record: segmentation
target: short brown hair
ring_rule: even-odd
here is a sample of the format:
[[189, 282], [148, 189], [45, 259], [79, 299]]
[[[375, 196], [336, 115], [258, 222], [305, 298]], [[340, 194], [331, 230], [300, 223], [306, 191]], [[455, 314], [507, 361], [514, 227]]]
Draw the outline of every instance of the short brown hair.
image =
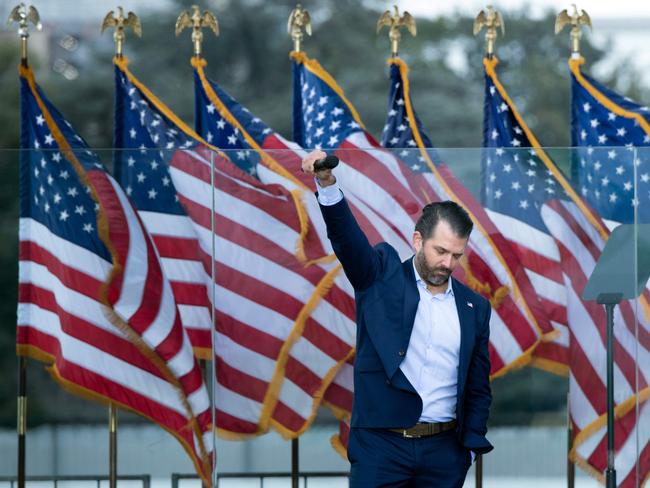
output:
[[422, 213], [415, 226], [415, 231], [419, 232], [424, 240], [430, 238], [433, 231], [440, 220], [446, 221], [450, 226], [455, 235], [461, 238], [468, 238], [473, 228], [473, 223], [469, 215], [466, 210], [455, 202], [451, 201], [431, 202], [423, 208]]

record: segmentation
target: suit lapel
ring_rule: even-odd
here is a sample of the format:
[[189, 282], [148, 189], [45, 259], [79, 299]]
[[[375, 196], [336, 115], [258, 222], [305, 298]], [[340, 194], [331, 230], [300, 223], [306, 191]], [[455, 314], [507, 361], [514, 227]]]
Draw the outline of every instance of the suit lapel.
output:
[[452, 278], [452, 284], [456, 306], [460, 324], [461, 338], [459, 358], [458, 398], [460, 398], [464, 389], [469, 363], [474, 345], [475, 333], [475, 309], [476, 305], [472, 301], [464, 292], [461, 286], [459, 286], [456, 280]]

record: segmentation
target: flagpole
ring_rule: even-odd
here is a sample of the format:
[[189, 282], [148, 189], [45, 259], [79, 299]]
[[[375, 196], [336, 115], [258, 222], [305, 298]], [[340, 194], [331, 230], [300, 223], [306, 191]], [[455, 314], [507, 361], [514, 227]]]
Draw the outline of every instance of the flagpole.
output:
[[[606, 371], [607, 419], [607, 467], [605, 471], [606, 483], [606, 488], [616, 488], [615, 452], [614, 437], [614, 375], [613, 368], [614, 356], [613, 343], [614, 307], [621, 302], [622, 294], [608, 293], [601, 293], [597, 299], [597, 303], [605, 306], [607, 320], [606, 325]], [[558, 14], [555, 25], [555, 33], [557, 34], [566, 26], [572, 26], [570, 33], [572, 48], [572, 58], [579, 58], [580, 54], [581, 25], [585, 25], [591, 28], [590, 16], [583, 10], [579, 13], [576, 4], [573, 5], [574, 12], [571, 16], [566, 9]]]
[[570, 393], [567, 393], [567, 488], [574, 488], [575, 484], [575, 465], [571, 459], [570, 455], [573, 445], [573, 430], [571, 421], [570, 408]]
[[[132, 12], [128, 12], [128, 17], [124, 17], [124, 12], [122, 7], [117, 7], [117, 17], [115, 17], [115, 12], [111, 11], [105, 16], [100, 27], [100, 33], [104, 33], [104, 30], [111, 27], [115, 29], [113, 38], [116, 46], [115, 56], [119, 58], [123, 57], [123, 47], [125, 40], [125, 27], [131, 28], [137, 37], [141, 37], [142, 33], [140, 22], [138, 17]], [[109, 403], [109, 467], [109, 488], [117, 488], [117, 431], [118, 427], [117, 412], [117, 406], [113, 403]]]
[[[26, 480], [26, 437], [27, 399], [26, 390], [27, 378], [26, 369], [27, 359], [21, 355], [19, 359], [18, 376], [17, 417], [17, 484], [18, 488], [25, 488]], [[22, 3], [13, 8], [8, 18], [8, 24], [14, 22], [18, 23], [18, 34], [21, 40], [21, 64], [24, 68], [28, 66], [28, 51], [29, 23], [33, 24], [37, 30], [43, 30], [38, 11], [33, 5], [28, 7]]]
[[614, 439], [614, 383], [613, 364], [614, 360], [613, 341], [614, 313], [614, 308], [621, 300], [620, 294], [601, 294], [598, 298], [597, 302], [605, 306], [607, 318], [606, 326], [607, 362], [607, 368], [606, 372], [607, 382], [607, 458], [606, 481], [606, 488], [616, 488], [615, 452]]
[[112, 402], [109, 405], [109, 488], [117, 488], [117, 408]]
[[295, 438], [291, 440], [291, 484], [292, 488], [299, 488], [299, 438]]
[[[302, 48], [302, 42], [304, 37], [303, 30], [307, 35], [311, 36], [311, 21], [309, 13], [306, 9], [303, 9], [301, 5], [297, 4], [290, 14], [289, 18], [287, 31], [291, 38], [293, 43], [293, 52], [300, 52]], [[299, 438], [294, 438], [291, 442], [291, 484], [292, 488], [299, 488]]]
[[[215, 214], [215, 170], [214, 151], [210, 155], [211, 207], [211, 275], [210, 301], [211, 305], [211, 366], [210, 370], [211, 378], [211, 400], [212, 444], [212, 467], [211, 480], [212, 488], [216, 488], [218, 483], [218, 477], [216, 453], [216, 434], [217, 430], [216, 405], [217, 372], [216, 361], [216, 269], [216, 252], [215, 233], [216, 229]], [[217, 37], [219, 33], [219, 27], [217, 18], [213, 13], [207, 10], [201, 12], [198, 6], [194, 4], [192, 11], [186, 10], [181, 12], [177, 18], [175, 26], [175, 36], [178, 37], [185, 28], [192, 28], [191, 38], [193, 45], [193, 54], [195, 58], [200, 59], [202, 54], [203, 28], [210, 28]]]
[[[311, 37], [311, 21], [309, 13], [306, 9], [303, 9], [301, 5], [297, 4], [290, 14], [289, 18], [287, 31], [291, 38], [293, 43], [293, 52], [300, 52], [302, 48], [302, 42], [304, 37], [303, 30]], [[295, 438], [291, 440], [291, 488], [299, 488], [299, 438]]]
[[42, 30], [42, 25], [40, 20], [40, 16], [37, 9], [31, 4], [28, 8], [23, 2], [13, 8], [8, 18], [8, 24], [15, 22], [19, 24], [18, 33], [21, 39], [21, 63], [24, 67], [28, 65], [28, 49], [29, 27], [30, 21], [38, 31]]
[[[500, 12], [491, 6], [487, 6], [486, 10], [481, 10], [475, 18], [473, 26], [473, 35], [477, 36], [484, 27], [486, 29], [485, 40], [486, 41], [485, 54], [486, 58], [490, 60], [494, 58], [495, 43], [498, 36], [498, 31], [501, 30], [501, 35], [505, 35], [505, 24], [502, 16]], [[482, 488], [483, 484], [483, 464], [482, 455], [478, 454], [477, 456], [475, 470], [475, 488]]]
[[18, 446], [18, 464], [17, 468], [18, 488], [25, 488], [26, 445], [26, 417], [27, 413], [26, 378], [26, 358], [22, 356], [19, 359], [19, 378], [17, 404], [17, 424]]

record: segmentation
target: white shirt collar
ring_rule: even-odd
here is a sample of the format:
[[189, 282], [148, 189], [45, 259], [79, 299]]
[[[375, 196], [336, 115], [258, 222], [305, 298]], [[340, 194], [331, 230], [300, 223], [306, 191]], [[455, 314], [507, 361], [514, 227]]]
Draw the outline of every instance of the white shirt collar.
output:
[[[419, 274], [415, 265], [415, 257], [412, 257], [412, 263], [416, 284], [421, 287], [428, 291], [427, 285], [424, 281]], [[448, 296], [454, 296], [451, 275], [448, 280], [448, 284], [447, 288], [443, 294], [443, 295]]]

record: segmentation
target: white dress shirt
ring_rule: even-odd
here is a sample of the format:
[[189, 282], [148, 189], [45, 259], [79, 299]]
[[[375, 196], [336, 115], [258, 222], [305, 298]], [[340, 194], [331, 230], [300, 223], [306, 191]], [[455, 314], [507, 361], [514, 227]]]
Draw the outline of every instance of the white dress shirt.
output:
[[450, 279], [445, 293], [432, 294], [427, 288], [425, 283], [419, 275], [413, 263], [416, 282], [420, 298], [408, 347], [405, 358], [399, 367], [423, 400], [423, 409], [419, 421], [424, 422], [446, 422], [456, 418], [457, 389], [460, 346], [460, 324], [453, 291]]

